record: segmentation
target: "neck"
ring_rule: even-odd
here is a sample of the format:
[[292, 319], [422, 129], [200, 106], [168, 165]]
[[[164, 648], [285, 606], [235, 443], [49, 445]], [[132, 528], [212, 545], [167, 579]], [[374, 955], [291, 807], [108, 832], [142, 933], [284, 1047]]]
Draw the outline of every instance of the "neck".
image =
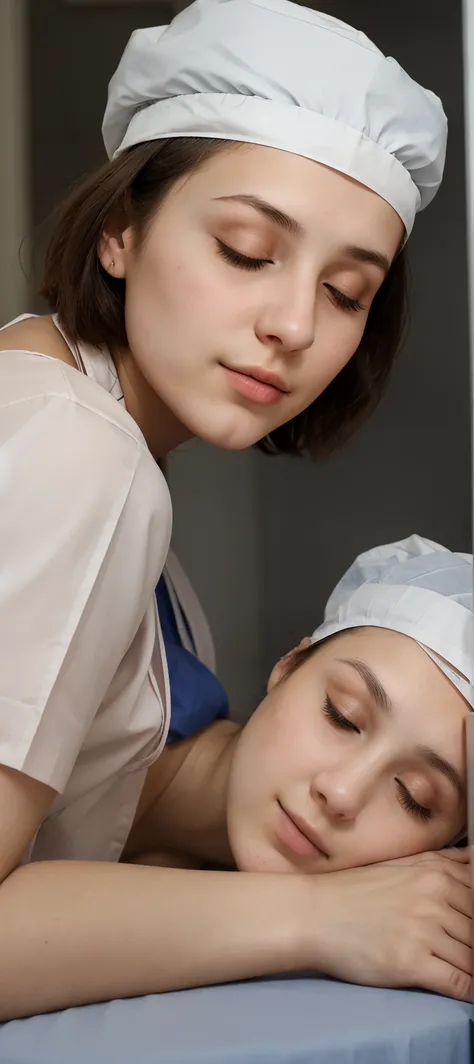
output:
[[214, 735], [209, 734], [212, 769], [207, 787], [204, 788], [206, 809], [209, 826], [213, 825], [213, 830], [209, 837], [209, 841], [213, 840], [213, 845], [208, 847], [208, 853], [203, 855], [209, 862], [213, 862], [234, 868], [234, 860], [229, 842], [227, 826], [227, 809], [230, 775], [236, 747], [241, 733], [241, 727], [230, 721], [219, 721], [214, 725], [215, 731]]
[[166, 783], [153, 807], [153, 823], [154, 837], [160, 849], [187, 854], [211, 865], [233, 866], [234, 862], [228, 839], [226, 810], [230, 774], [234, 753], [241, 729], [237, 724], [226, 720], [216, 722], [195, 736], [166, 748], [158, 762], [158, 773], [166, 771]]
[[157, 462], [184, 442], [192, 438], [191, 434], [153, 390], [134, 361], [130, 348], [114, 350], [112, 355], [122, 390], [127, 411], [135, 421], [144, 435], [148, 448]]
[[198, 807], [192, 819], [189, 843], [189, 852], [209, 863], [230, 867], [234, 867], [234, 860], [229, 843], [227, 827], [227, 800], [230, 774], [236, 746], [242, 729], [231, 721], [218, 721], [202, 733], [196, 745], [195, 755], [190, 766], [190, 798], [195, 802], [198, 795]]

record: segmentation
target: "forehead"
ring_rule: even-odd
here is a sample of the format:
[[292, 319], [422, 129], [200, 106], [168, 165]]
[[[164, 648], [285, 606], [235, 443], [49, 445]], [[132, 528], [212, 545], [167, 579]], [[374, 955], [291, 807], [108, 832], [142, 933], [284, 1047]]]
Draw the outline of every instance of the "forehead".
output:
[[292, 216], [311, 234], [311, 227], [317, 222], [319, 232], [323, 234], [325, 225], [330, 233], [336, 232], [342, 243], [357, 242], [367, 237], [368, 227], [374, 236], [379, 235], [379, 243], [389, 241], [394, 245], [387, 250], [395, 252], [403, 233], [402, 222], [391, 206], [378, 195], [346, 175], [319, 163], [283, 150], [256, 145], [230, 144], [219, 151], [178, 185], [179, 195], [192, 200], [198, 197], [211, 200], [216, 197], [239, 195], [259, 196]]

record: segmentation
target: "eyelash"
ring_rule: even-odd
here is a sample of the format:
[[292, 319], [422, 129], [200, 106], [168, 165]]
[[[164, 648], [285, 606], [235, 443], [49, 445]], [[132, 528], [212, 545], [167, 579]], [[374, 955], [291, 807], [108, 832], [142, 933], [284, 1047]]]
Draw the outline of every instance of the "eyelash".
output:
[[[396, 782], [399, 792], [401, 805], [404, 809], [425, 822], [429, 821], [433, 815], [431, 810], [417, 802], [415, 800], [401, 781], [396, 778]], [[323, 707], [323, 712], [333, 725], [341, 729], [352, 731], [360, 735], [360, 730], [342, 714], [338, 711], [334, 704], [327, 695]]]
[[[219, 254], [228, 262], [232, 265], [248, 271], [260, 271], [264, 266], [273, 264], [273, 260], [260, 258], [256, 258], [244, 255], [217, 239], [216, 241]], [[364, 309], [362, 305], [358, 299], [352, 299], [331, 285], [327, 283], [325, 286], [329, 293], [331, 298], [335, 304], [343, 310], [353, 312], [360, 311]]]
[[272, 263], [272, 260], [250, 257], [242, 254], [225, 244], [221, 240], [217, 240], [218, 253], [227, 261], [238, 268], [250, 271], [257, 271], [261, 269], [266, 265]]
[[410, 812], [425, 822], [429, 821], [433, 815], [432, 811], [426, 807], [415, 801], [401, 781], [397, 779], [396, 782], [400, 795], [400, 800], [403, 808]]
[[360, 735], [360, 729], [339, 712], [329, 696], [326, 696], [325, 702], [323, 707], [323, 711], [327, 718], [336, 726], [342, 729], [352, 731]]
[[364, 309], [362, 305], [358, 299], [351, 298], [346, 295], [326, 282], [325, 286], [337, 306], [346, 311], [357, 312]]

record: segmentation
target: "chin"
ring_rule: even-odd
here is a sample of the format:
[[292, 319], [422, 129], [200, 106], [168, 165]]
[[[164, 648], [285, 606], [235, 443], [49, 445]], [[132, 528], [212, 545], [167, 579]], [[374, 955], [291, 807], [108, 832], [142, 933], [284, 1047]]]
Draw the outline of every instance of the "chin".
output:
[[178, 413], [181, 421], [192, 435], [212, 445], [224, 450], [235, 451], [244, 450], [252, 446], [268, 434], [275, 427], [271, 424], [266, 424], [259, 418], [240, 408], [232, 407], [227, 404], [220, 406], [217, 399], [212, 405], [207, 404], [201, 409], [196, 409], [196, 404], [192, 410], [183, 410]]
[[293, 864], [282, 855], [267, 844], [263, 843], [260, 846], [256, 840], [253, 845], [248, 843], [240, 847], [232, 847], [233, 854], [236, 866], [239, 872], [286, 874], [294, 874], [298, 871]]
[[217, 427], [213, 429], [207, 424], [205, 429], [203, 428], [195, 434], [204, 441], [223, 450], [234, 451], [239, 451], [247, 449], [259, 441], [262, 437], [262, 433], [232, 426], [232, 428], [228, 427]]

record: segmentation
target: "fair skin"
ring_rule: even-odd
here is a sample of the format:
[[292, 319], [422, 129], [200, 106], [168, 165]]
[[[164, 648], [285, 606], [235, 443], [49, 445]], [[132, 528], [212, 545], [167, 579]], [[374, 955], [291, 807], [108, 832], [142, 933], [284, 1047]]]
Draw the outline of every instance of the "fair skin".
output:
[[[457, 997], [468, 996], [471, 974], [469, 873], [461, 854], [441, 855], [311, 876], [275, 844], [275, 780], [269, 771], [244, 800], [240, 769], [253, 748], [244, 731], [229, 784], [229, 839], [209, 815], [211, 790], [222, 795], [232, 728], [210, 733], [215, 755], [206, 790], [204, 766], [209, 763], [208, 735], [190, 748], [166, 751], [149, 777], [128, 849], [128, 857], [159, 848], [188, 849], [189, 828], [200, 807], [196, 834], [203, 857], [212, 861], [229, 855], [229, 841], [239, 867], [253, 867], [238, 873], [93, 862], [41, 862], [20, 866], [23, 853], [48, 812], [55, 793], [46, 785], [2, 766], [0, 772], [0, 1020], [100, 1000], [307, 968], [360, 982], [420, 986]], [[189, 436], [197, 435], [225, 448], [247, 447], [309, 405], [350, 359], [363, 333], [369, 306], [404, 235], [399, 217], [383, 200], [350, 179], [302, 158], [268, 149], [247, 147], [223, 153], [175, 186], [152, 221], [144, 246], [137, 250], [132, 230], [105, 232], [98, 251], [104, 267], [126, 281], [127, 349], [113, 352], [128, 411], [140, 426], [155, 457], [161, 457]], [[0, 335], [0, 349], [23, 348], [75, 363], [50, 318], [12, 326]], [[281, 797], [309, 802], [302, 749], [290, 775], [282, 777]], [[158, 832], [160, 813], [175, 795], [175, 839]], [[381, 740], [374, 772], [383, 799], [388, 782], [387, 753]], [[347, 855], [353, 831], [346, 832], [331, 819], [331, 848]], [[266, 260], [261, 267], [249, 269], [227, 261], [230, 252]], [[248, 370], [278, 374], [280, 387], [264, 390]], [[272, 205], [273, 219], [264, 210], [234, 197], [255, 197]], [[357, 829], [357, 844], [368, 846], [366, 830]], [[195, 779], [200, 780], [203, 798], [196, 802]], [[266, 709], [257, 718], [265, 728]], [[252, 870], [261, 861], [268, 871]]]
[[[169, 748], [165, 756], [151, 769], [125, 853], [128, 857], [152, 848], [152, 841], [178, 853], [254, 872], [319, 874], [379, 863], [444, 848], [462, 832], [466, 817], [464, 727], [469, 707], [457, 689], [415, 641], [395, 632], [377, 628], [361, 628], [343, 633], [319, 647], [293, 671], [297, 650], [286, 656], [274, 667], [266, 696], [243, 730], [230, 722], [219, 722], [193, 738]], [[320, 849], [305, 839], [288, 822], [288, 812], [319, 835]]]
[[[464, 724], [469, 707], [457, 689], [415, 641], [397, 633], [376, 628], [350, 630], [327, 642], [280, 685], [272, 675], [269, 693], [242, 734], [230, 771], [228, 806], [229, 837], [239, 867], [254, 870], [327, 872], [385, 861], [444, 847], [461, 831], [466, 819]], [[320, 850], [309, 844], [304, 854], [294, 854], [289, 846], [301, 842], [293, 833], [283, 810], [303, 818], [319, 834]]]
[[[436, 854], [430, 847], [445, 845], [464, 822], [465, 810], [452, 785], [417, 748], [427, 744], [465, 781], [462, 735], [467, 706], [443, 674], [415, 643], [397, 634], [365, 631], [334, 639], [284, 680], [291, 657], [276, 666], [267, 696], [244, 731], [222, 721], [192, 739], [168, 748], [149, 774], [121, 865], [74, 862], [38, 863], [11, 872], [0, 889], [0, 932], [3, 950], [0, 965], [0, 1013], [3, 1019], [113, 997], [149, 993], [276, 972], [315, 969], [346, 980], [385, 986], [419, 986], [456, 997], [469, 997], [472, 971], [470, 874], [465, 852], [446, 849]], [[23, 846], [30, 836], [39, 799], [45, 814], [50, 800], [46, 789], [7, 770], [0, 775], [2, 807], [21, 816]], [[328, 847], [328, 857], [301, 848], [301, 838], [283, 822], [279, 803], [314, 826]], [[370, 669], [390, 700], [391, 717], [383, 710], [350, 660]], [[18, 861], [18, 825], [11, 818], [2, 853], [13, 869]], [[341, 729], [323, 713], [325, 693], [360, 731]], [[433, 814], [429, 821], [404, 806], [398, 781]], [[167, 867], [143, 867], [155, 863], [150, 851], [175, 849], [181, 856]], [[233, 864], [240, 872], [197, 871], [201, 862]], [[350, 867], [362, 861], [375, 862], [364, 867]]]
[[[177, 183], [154, 218], [143, 246], [137, 252], [132, 228], [119, 234], [105, 233], [99, 252], [104, 269], [126, 281], [126, 325], [130, 348], [115, 354], [128, 411], [140, 422], [153, 452], [158, 457], [192, 434], [226, 449], [246, 448], [306, 408], [347, 363], [360, 342], [372, 301], [399, 246], [403, 233], [401, 221], [387, 202], [354, 181], [323, 166], [291, 154], [257, 146], [242, 146], [220, 153], [200, 169]], [[250, 383], [244, 396], [239, 389], [239, 381], [227, 371], [258, 368], [277, 375], [283, 388], [267, 395]], [[277, 221], [241, 197], [270, 204], [290, 221]], [[262, 264], [260, 268], [245, 268], [227, 260], [230, 250]], [[159, 424], [164, 407], [166, 415], [164, 432]]]
[[[126, 280], [125, 314], [129, 347], [113, 353], [127, 409], [138, 423], [155, 458], [160, 459], [185, 440], [195, 435], [227, 450], [248, 447], [308, 407], [345, 366], [359, 345], [373, 300], [400, 245], [404, 227], [394, 210], [380, 197], [349, 178], [315, 162], [270, 148], [242, 145], [221, 152], [196, 171], [176, 183], [152, 219], [144, 243], [137, 249], [134, 228], [104, 233], [98, 250], [101, 263], [113, 278]], [[49, 354], [76, 366], [70, 351], [49, 318], [18, 323], [0, 334], [0, 351], [16, 346]], [[262, 386], [242, 369], [275, 374], [281, 387]], [[228, 260], [243, 255], [245, 265]]]

